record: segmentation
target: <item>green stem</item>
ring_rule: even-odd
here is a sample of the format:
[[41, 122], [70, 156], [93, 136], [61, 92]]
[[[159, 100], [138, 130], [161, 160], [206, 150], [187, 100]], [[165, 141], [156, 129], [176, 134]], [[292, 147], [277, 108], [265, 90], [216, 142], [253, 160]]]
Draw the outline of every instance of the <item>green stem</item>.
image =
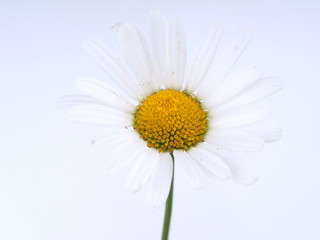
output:
[[169, 233], [170, 227], [171, 218], [172, 210], [173, 193], [174, 185], [174, 156], [172, 151], [170, 154], [172, 158], [173, 164], [172, 174], [172, 178], [171, 182], [170, 191], [167, 200], [166, 199], [165, 213], [163, 225], [162, 238], [162, 240], [168, 240]]

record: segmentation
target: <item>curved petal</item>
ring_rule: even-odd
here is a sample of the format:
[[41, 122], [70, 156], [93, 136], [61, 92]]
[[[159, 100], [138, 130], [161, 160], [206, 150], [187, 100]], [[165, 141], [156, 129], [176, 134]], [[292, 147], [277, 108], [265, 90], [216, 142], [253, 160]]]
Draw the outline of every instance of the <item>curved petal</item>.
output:
[[282, 85], [281, 81], [279, 81], [279, 79], [268, 77], [264, 77], [266, 78], [261, 78], [249, 87], [240, 93], [238, 96], [234, 98], [230, 101], [225, 104], [223, 104], [218, 108], [220, 109], [229, 110], [233, 109], [238, 108], [247, 104], [251, 104], [256, 102], [266, 97], [275, 93], [281, 89]]
[[159, 164], [153, 175], [152, 179], [148, 193], [148, 198], [154, 207], [161, 207], [165, 203], [169, 193], [172, 180], [173, 166], [173, 162], [169, 153], [161, 153], [160, 155]]
[[206, 104], [213, 108], [225, 103], [232, 99], [237, 97], [237, 95], [257, 81], [262, 75], [262, 68], [255, 66], [251, 66], [235, 74], [230, 75], [221, 85], [220, 87], [205, 99]]
[[100, 41], [93, 38], [88, 38], [83, 44], [88, 53], [92, 55], [94, 58], [105, 71], [112, 83], [116, 86], [118, 91], [123, 92], [135, 100], [139, 100], [141, 97], [141, 91], [136, 87], [137, 83], [136, 77], [134, 75], [122, 61], [118, 57], [113, 54], [111, 50]]
[[186, 54], [187, 56], [186, 47], [186, 42], [184, 30], [182, 26], [179, 22], [172, 22], [169, 29], [167, 47], [167, 75], [165, 79], [165, 87], [168, 88], [178, 89], [182, 89], [185, 74], [186, 60]]
[[145, 94], [158, 90], [160, 88], [160, 84], [156, 82], [154, 76], [154, 72], [152, 64], [152, 59], [151, 57], [149, 44], [145, 37], [138, 27], [134, 25], [128, 24], [120, 24], [116, 26], [118, 27], [117, 31], [115, 31], [117, 39], [125, 59], [128, 65], [134, 73], [138, 84], [137, 88]]
[[251, 32], [247, 29], [243, 29], [233, 37], [229, 43], [224, 46], [221, 51], [217, 53], [217, 57], [216, 57], [204, 79], [200, 85], [198, 89], [199, 96], [206, 98], [210, 95], [213, 89], [217, 89], [229, 72], [234, 64], [238, 59], [248, 44], [251, 37]]
[[183, 167], [185, 171], [184, 171], [191, 185], [196, 188], [200, 188], [202, 184], [200, 183], [202, 182], [201, 177], [201, 171], [197, 163], [196, 162], [187, 152], [183, 151], [174, 151], [174, 154], [176, 162]]
[[130, 129], [123, 127], [112, 127], [102, 130], [96, 135], [94, 137], [91, 143], [95, 146], [102, 147], [106, 147], [113, 144], [117, 144], [126, 141], [132, 141], [136, 140], [137, 143], [140, 139], [139, 135], [132, 129]]
[[135, 107], [131, 104], [112, 87], [109, 85], [99, 80], [91, 78], [81, 78], [76, 81], [76, 84], [78, 88], [79, 89], [85, 93], [103, 101], [111, 107], [125, 112], [130, 113], [134, 112]]
[[131, 169], [127, 178], [126, 184], [129, 189], [134, 192], [136, 192], [140, 190], [150, 179], [154, 170], [158, 166], [160, 157], [158, 152], [156, 150], [146, 147], [145, 146], [145, 151], [140, 155], [136, 162]]
[[109, 107], [105, 105], [93, 104], [86, 104], [73, 107], [68, 111], [67, 116], [70, 120], [81, 122], [97, 124], [101, 124], [109, 126], [131, 126], [132, 116], [131, 114], [127, 114], [116, 110]]
[[202, 81], [207, 73], [209, 69], [216, 54], [216, 51], [219, 45], [222, 35], [222, 28], [219, 24], [215, 23], [210, 25], [202, 35], [199, 40], [194, 51], [192, 56], [188, 62], [187, 66], [186, 81], [186, 89], [190, 92], [194, 92]]
[[206, 142], [212, 144], [221, 148], [226, 149], [233, 151], [249, 152], [253, 152], [262, 150], [264, 146], [264, 142], [263, 139], [249, 133], [234, 129], [230, 130], [217, 130], [210, 132], [212, 133], [207, 135], [205, 139]]
[[76, 95], [70, 95], [62, 97], [58, 99], [58, 106], [63, 107], [72, 107], [85, 104], [103, 104], [104, 102], [91, 96], [83, 95], [78, 95], [74, 94]]
[[260, 107], [254, 106], [249, 105], [240, 109], [237, 109], [233, 111], [229, 111], [225, 110], [220, 112], [214, 112], [213, 115], [214, 117], [212, 123], [212, 128], [215, 129], [221, 130], [222, 129], [234, 128], [244, 126], [258, 122], [263, 120], [270, 116], [270, 112]]
[[167, 49], [167, 40], [168, 28], [169, 24], [167, 20], [166, 16], [163, 15], [161, 11], [155, 10], [151, 10], [149, 16], [149, 24], [150, 40], [150, 44], [151, 48], [150, 49], [152, 53], [152, 58], [155, 69], [154, 67], [156, 81], [160, 83], [164, 83], [166, 76]]
[[249, 133], [253, 134], [261, 138], [266, 142], [273, 142], [279, 140], [281, 137], [281, 130], [279, 127], [270, 125], [271, 124], [264, 123], [260, 123], [258, 124], [253, 124], [239, 128], [240, 131], [245, 131]]
[[204, 171], [207, 175], [217, 180], [225, 180], [230, 177], [230, 172], [228, 166], [216, 155], [208, 150], [201, 147], [202, 143], [200, 145], [193, 148], [188, 151], [190, 155], [199, 165]]
[[[258, 178], [247, 170], [246, 168], [246, 164], [244, 162], [240, 157], [236, 155], [226, 151], [219, 150], [214, 152], [222, 159], [224, 160], [229, 167], [233, 180], [243, 184], [250, 185], [254, 184], [257, 180]], [[213, 145], [211, 148], [214, 149]]]
[[132, 140], [128, 140], [124, 141], [115, 148], [111, 153], [108, 158], [108, 162], [106, 168], [106, 174], [112, 176], [116, 175], [126, 168], [128, 166], [135, 160], [137, 156], [142, 154], [143, 151], [145, 151], [145, 146], [138, 140], [140, 139], [130, 139]]

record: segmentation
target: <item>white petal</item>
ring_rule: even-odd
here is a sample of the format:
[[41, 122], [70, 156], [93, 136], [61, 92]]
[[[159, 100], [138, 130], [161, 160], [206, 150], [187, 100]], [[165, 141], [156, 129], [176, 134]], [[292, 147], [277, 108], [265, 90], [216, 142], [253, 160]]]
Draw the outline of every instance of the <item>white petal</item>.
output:
[[121, 110], [125, 112], [130, 113], [134, 111], [135, 107], [131, 104], [112, 87], [109, 85], [99, 80], [91, 78], [81, 78], [76, 81], [77, 87], [82, 91], [94, 97], [103, 101], [111, 107]]
[[145, 151], [136, 161], [129, 173], [127, 180], [127, 186], [131, 191], [136, 192], [140, 190], [150, 179], [155, 168], [158, 166], [160, 157], [158, 152], [156, 150], [145, 147]]
[[118, 26], [117, 35], [117, 39], [120, 46], [123, 54], [127, 63], [134, 73], [136, 77], [139, 89], [144, 91], [145, 94], [155, 91], [159, 89], [159, 83], [155, 82], [151, 56], [149, 48], [149, 44], [143, 34], [137, 26], [128, 24], [122, 24]]
[[77, 106], [71, 108], [67, 114], [68, 118], [75, 121], [89, 123], [98, 124], [102, 124], [110, 126], [130, 126], [132, 119], [132, 115], [121, 112], [104, 105], [92, 104], [87, 104], [83, 105]]
[[213, 113], [214, 118], [212, 122], [212, 129], [222, 129], [233, 128], [251, 124], [258, 122], [265, 119], [269, 116], [270, 116], [270, 112], [266, 110], [261, 107], [255, 106], [248, 106], [232, 111], [225, 111], [218, 113]]
[[160, 155], [159, 164], [153, 175], [153, 177], [152, 181], [150, 185], [150, 189], [148, 193], [148, 198], [154, 207], [161, 207], [165, 203], [169, 193], [172, 180], [173, 166], [173, 162], [169, 153], [163, 153], [161, 154]]
[[[238, 156], [226, 151], [219, 150], [214, 152], [223, 159], [229, 167], [233, 180], [243, 184], [250, 185], [256, 182], [258, 178], [247, 170], [245, 162]], [[214, 149], [214, 147], [211, 148]]]
[[233, 129], [231, 130], [214, 130], [210, 132], [212, 133], [207, 136], [206, 135], [205, 141], [209, 143], [224, 149], [228, 149], [232, 151], [252, 152], [259, 151], [263, 149], [264, 143], [263, 139], [249, 133]]
[[59, 106], [64, 107], [68, 107], [68, 108], [79, 105], [86, 104], [103, 104], [103, 101], [102, 101], [91, 96], [83, 95], [67, 95], [69, 96], [65, 96], [58, 99]]
[[202, 187], [201, 186], [201, 171], [197, 163], [196, 162], [187, 152], [177, 150], [179, 151], [174, 151], [173, 153], [175, 157], [176, 162], [183, 167], [185, 171], [184, 171], [187, 177], [187, 178], [193, 187], [198, 188]]
[[198, 87], [207, 73], [211, 65], [216, 53], [219, 44], [222, 36], [222, 27], [218, 24], [214, 24], [210, 25], [200, 38], [199, 42], [197, 44], [193, 54], [187, 65], [186, 84], [186, 89], [190, 92], [194, 92]]
[[239, 107], [248, 104], [255, 103], [255, 102], [264, 98], [278, 91], [282, 88], [282, 83], [278, 80], [280, 79], [272, 78], [260, 78], [258, 81], [243, 91], [236, 97], [227, 103], [221, 106], [225, 109], [231, 109]]
[[110, 145], [113, 144], [117, 144], [126, 141], [140, 139], [138, 134], [132, 129], [128, 129], [124, 127], [112, 127], [99, 132], [93, 139], [92, 142], [93, 145], [101, 147], [105, 147]]
[[93, 38], [88, 38], [83, 44], [85, 49], [95, 58], [105, 71], [109, 77], [113, 85], [117, 86], [119, 91], [121, 91], [125, 93], [133, 99], [138, 100], [141, 98], [141, 93], [137, 87], [136, 88], [137, 82], [136, 78], [133, 74], [128, 68], [118, 57], [113, 54], [111, 50], [100, 41]]
[[154, 69], [155, 73], [155, 77], [157, 82], [162, 83], [166, 76], [166, 72], [167, 50], [167, 40], [168, 26], [168, 22], [165, 16], [160, 11], [156, 10], [151, 10], [149, 16], [149, 23], [150, 41], [152, 56], [153, 63], [155, 67]]
[[185, 72], [186, 62], [186, 43], [184, 30], [180, 23], [176, 22], [172, 22], [170, 26], [168, 37], [167, 52], [167, 74], [166, 78], [165, 87], [168, 88], [181, 89], [183, 84]]
[[111, 176], [113, 176], [119, 173], [135, 160], [136, 160], [137, 156], [142, 154], [142, 153], [145, 149], [145, 148], [138, 139], [131, 139], [133, 140], [128, 140], [124, 141], [114, 149], [108, 158], [108, 162], [106, 168], [106, 173]]
[[201, 148], [202, 143], [200, 145], [193, 148], [188, 151], [188, 152], [194, 160], [198, 162], [199, 166], [203, 169], [206, 174], [213, 178], [217, 180], [224, 180], [230, 177], [230, 172], [228, 166], [217, 156], [211, 152], [206, 150], [206, 149]]
[[222, 104], [237, 96], [237, 95], [250, 86], [260, 78], [262, 74], [262, 68], [256, 66], [252, 66], [247, 68], [236, 74], [231, 75], [223, 82], [219, 88], [210, 95], [209, 95], [208, 99], [205, 99], [206, 103], [207, 104], [213, 108]]
[[198, 90], [200, 96], [207, 98], [212, 92], [207, 90], [217, 89], [229, 72], [234, 64], [240, 56], [243, 51], [248, 44], [250, 39], [251, 33], [248, 29], [242, 29], [239, 33], [235, 35], [233, 39], [219, 52], [218, 51], [217, 56], [215, 59]]
[[256, 135], [263, 139], [266, 142], [273, 142], [279, 140], [281, 137], [281, 130], [279, 127], [270, 125], [271, 124], [260, 123], [258, 124], [257, 124], [241, 127], [243, 128], [239, 128], [240, 131], [245, 131]]

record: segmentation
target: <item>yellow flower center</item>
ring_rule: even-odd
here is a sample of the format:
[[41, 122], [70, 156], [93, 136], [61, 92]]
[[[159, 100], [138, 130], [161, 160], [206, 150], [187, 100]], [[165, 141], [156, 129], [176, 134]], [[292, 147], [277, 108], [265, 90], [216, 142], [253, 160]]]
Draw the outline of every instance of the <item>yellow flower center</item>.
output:
[[203, 110], [200, 102], [194, 97], [183, 92], [167, 89], [152, 94], [142, 101], [137, 107], [134, 117], [134, 128], [147, 143], [147, 146], [156, 149], [160, 152], [171, 152], [174, 150], [187, 150], [203, 141], [208, 128], [207, 112]]

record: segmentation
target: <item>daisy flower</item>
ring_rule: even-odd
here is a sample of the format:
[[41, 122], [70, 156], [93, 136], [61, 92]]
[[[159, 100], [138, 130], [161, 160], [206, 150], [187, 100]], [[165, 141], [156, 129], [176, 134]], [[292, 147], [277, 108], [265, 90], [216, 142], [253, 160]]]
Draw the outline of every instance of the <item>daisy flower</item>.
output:
[[74, 120], [87, 123], [100, 124], [103, 128], [93, 141], [94, 146], [112, 146], [112, 152], [108, 155], [107, 174], [114, 175], [130, 166], [127, 182], [128, 188], [135, 192], [148, 185], [148, 198], [154, 206], [163, 206], [168, 196], [173, 176], [173, 168], [175, 162], [185, 169], [186, 175], [194, 187], [200, 187], [203, 174], [218, 180], [232, 179], [245, 184], [252, 184], [257, 179], [245, 169], [237, 152], [254, 152], [263, 149], [264, 143], [277, 140], [280, 136], [279, 128], [268, 125], [267, 119], [269, 111], [257, 105], [257, 101], [279, 90], [281, 86], [277, 80], [263, 76], [262, 69], [254, 65], [235, 72], [233, 66], [247, 45], [250, 38], [250, 31], [243, 29], [226, 44], [221, 44], [222, 29], [219, 24], [211, 24], [201, 36], [192, 54], [188, 55], [184, 30], [178, 21], [169, 21], [160, 11], [151, 11], [149, 18], [149, 32], [148, 37], [134, 24], [117, 24], [111, 28], [121, 49], [121, 57], [115, 54], [101, 42], [95, 39], [90, 39], [85, 42], [85, 47], [96, 59], [108, 75], [106, 81], [89, 78], [79, 79], [75, 84], [85, 95], [68, 96], [67, 101], [74, 103], [69, 112], [69, 117]]

